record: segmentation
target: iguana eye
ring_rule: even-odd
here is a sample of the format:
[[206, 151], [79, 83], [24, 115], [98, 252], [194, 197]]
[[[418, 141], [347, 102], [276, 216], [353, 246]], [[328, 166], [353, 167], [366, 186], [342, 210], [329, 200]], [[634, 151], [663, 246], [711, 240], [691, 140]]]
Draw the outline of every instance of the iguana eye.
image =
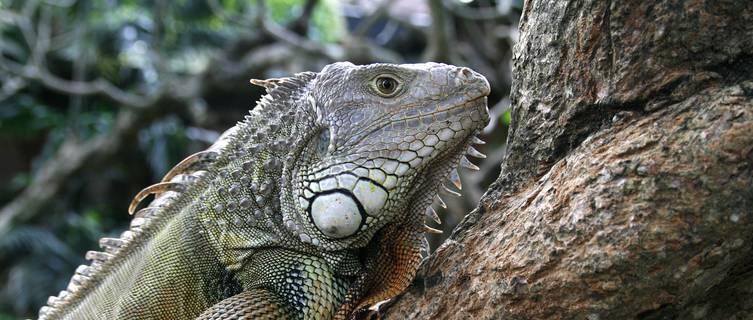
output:
[[376, 77], [373, 81], [373, 86], [376, 92], [381, 96], [386, 97], [390, 97], [396, 94], [400, 86], [400, 82], [394, 77], [390, 75], [383, 75]]
[[329, 149], [330, 141], [330, 133], [329, 129], [324, 129], [320, 134], [318, 138], [316, 149], [316, 151], [319, 157], [322, 158], [326, 155]]

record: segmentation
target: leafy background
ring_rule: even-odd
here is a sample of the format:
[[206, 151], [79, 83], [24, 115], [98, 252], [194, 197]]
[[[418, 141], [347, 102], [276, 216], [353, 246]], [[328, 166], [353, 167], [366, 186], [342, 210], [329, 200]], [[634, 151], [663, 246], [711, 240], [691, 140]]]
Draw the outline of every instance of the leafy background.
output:
[[278, 77], [306, 70], [316, 71], [334, 61], [347, 60], [356, 63], [437, 61], [472, 67], [486, 76], [494, 89], [488, 101], [493, 118], [483, 137], [488, 143], [479, 149], [490, 157], [476, 162], [482, 169], [477, 173], [462, 172], [464, 197], [443, 196], [450, 208], [438, 211], [445, 223], [431, 226], [445, 230], [445, 236], [432, 236], [430, 242], [435, 248], [469, 211], [498, 174], [509, 122], [510, 60], [523, 0], [347, 1], [270, 0], [266, 1], [221, 0], [87, 0], [0, 0], [0, 239], [0, 320], [34, 316], [47, 297], [65, 288], [77, 265], [85, 264], [84, 252], [97, 249], [97, 239], [117, 235], [128, 226], [129, 216], [124, 212], [134, 193], [160, 179], [165, 172], [184, 157], [207, 147], [221, 132], [243, 117], [263, 92], [248, 85], [248, 79]]

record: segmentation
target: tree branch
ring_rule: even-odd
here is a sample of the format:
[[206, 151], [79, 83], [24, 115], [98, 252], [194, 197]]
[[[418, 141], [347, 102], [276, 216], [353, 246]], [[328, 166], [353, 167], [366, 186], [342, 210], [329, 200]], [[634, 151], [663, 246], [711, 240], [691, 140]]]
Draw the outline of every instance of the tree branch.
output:
[[156, 92], [149, 96], [143, 96], [135, 95], [120, 89], [104, 79], [99, 79], [88, 82], [62, 79], [47, 70], [46, 65], [46, 56], [49, 50], [52, 36], [51, 31], [51, 8], [42, 5], [37, 31], [32, 30], [30, 17], [36, 8], [35, 1], [29, 1], [24, 8], [24, 13], [20, 15], [7, 11], [0, 11], [5, 19], [15, 22], [22, 32], [28, 45], [32, 52], [30, 61], [25, 65], [3, 58], [3, 48], [0, 46], [0, 68], [16, 76], [40, 82], [44, 85], [54, 90], [70, 95], [92, 95], [97, 94], [102, 95], [125, 107], [142, 108], [151, 104], [164, 93]]
[[[701, 1], [677, 10], [675, 1], [657, 1], [649, 7], [635, 6], [630, 2], [527, 0], [515, 54], [512, 123], [502, 173], [482, 198], [481, 203], [453, 232], [449, 239], [424, 263], [410, 289], [385, 310], [386, 319], [424, 318], [523, 319], [751, 319], [753, 244], [753, 142], [753, 47], [745, 40], [752, 37], [753, 3]], [[652, 15], [644, 24], [635, 24], [634, 16]]]
[[44, 66], [30, 65], [23, 66], [11, 61], [0, 58], [0, 68], [4, 69], [12, 74], [29, 80], [38, 81], [49, 88], [70, 95], [101, 95], [106, 97], [124, 107], [137, 108], [145, 108], [153, 104], [163, 93], [162, 90], [146, 96], [140, 96], [121, 90], [106, 80], [100, 79], [89, 81], [73, 81], [60, 78], [49, 72]]
[[429, 42], [424, 53], [423, 59], [427, 61], [432, 61], [453, 63], [457, 57], [450, 43], [454, 43], [451, 38], [453, 33], [454, 26], [452, 21], [440, 0], [432, 0], [428, 2], [432, 21], [432, 25], [427, 37]]
[[258, 8], [256, 20], [258, 24], [264, 32], [281, 42], [312, 55], [324, 57], [331, 61], [341, 61], [345, 55], [344, 51], [341, 47], [331, 44], [320, 44], [306, 38], [300, 36], [286, 29], [281, 27], [272, 21], [267, 17], [265, 1], [261, 0], [258, 3]]

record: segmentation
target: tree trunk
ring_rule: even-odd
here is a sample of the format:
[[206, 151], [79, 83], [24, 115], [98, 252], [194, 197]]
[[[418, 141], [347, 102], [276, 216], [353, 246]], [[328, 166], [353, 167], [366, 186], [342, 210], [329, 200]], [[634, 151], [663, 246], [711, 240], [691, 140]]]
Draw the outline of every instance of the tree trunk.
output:
[[473, 211], [423, 265], [410, 289], [383, 310], [387, 319], [448, 319], [753, 319], [753, 69], [753, 1], [698, 0], [694, 1], [664, 0], [639, 2], [611, 0], [527, 0], [520, 26], [520, 40], [514, 53], [513, 117], [507, 152], [501, 175]]

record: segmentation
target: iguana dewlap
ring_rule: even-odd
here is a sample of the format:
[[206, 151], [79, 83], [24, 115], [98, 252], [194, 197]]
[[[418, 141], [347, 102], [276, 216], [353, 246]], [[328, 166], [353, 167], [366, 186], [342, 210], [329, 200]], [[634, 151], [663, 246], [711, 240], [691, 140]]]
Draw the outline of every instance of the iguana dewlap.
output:
[[117, 238], [104, 238], [99, 242], [105, 252], [88, 252], [92, 265], [79, 267], [67, 288], [40, 310], [40, 319], [347, 319], [366, 307], [399, 294], [410, 284], [418, 266], [424, 237], [426, 216], [438, 220], [431, 205], [447, 178], [459, 186], [456, 166], [474, 167], [463, 155], [484, 156], [470, 146], [481, 141], [475, 137], [489, 120], [486, 101], [490, 88], [484, 77], [469, 69], [434, 63], [398, 65], [382, 64], [359, 66], [348, 63], [334, 63], [318, 73], [307, 72], [281, 79], [251, 80], [268, 91], [246, 119], [230, 129], [208, 150], [192, 155], [172, 169], [161, 182], [141, 191], [128, 210], [134, 212], [139, 202], [152, 193], [157, 197], [149, 206], [136, 212], [130, 229]]

